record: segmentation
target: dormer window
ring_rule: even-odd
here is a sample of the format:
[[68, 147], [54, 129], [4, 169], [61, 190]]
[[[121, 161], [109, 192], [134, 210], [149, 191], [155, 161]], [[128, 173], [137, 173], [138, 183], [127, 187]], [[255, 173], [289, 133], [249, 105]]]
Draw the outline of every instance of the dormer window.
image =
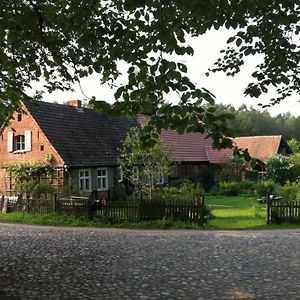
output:
[[16, 137], [15, 135], [14, 144], [14, 151], [20, 151], [25, 150], [25, 136], [23, 135], [17, 135]]

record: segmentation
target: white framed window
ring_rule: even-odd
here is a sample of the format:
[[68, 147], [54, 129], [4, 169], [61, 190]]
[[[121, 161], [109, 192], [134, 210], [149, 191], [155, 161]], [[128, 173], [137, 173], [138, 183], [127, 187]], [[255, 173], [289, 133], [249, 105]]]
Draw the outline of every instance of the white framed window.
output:
[[124, 176], [123, 171], [121, 167], [118, 167], [117, 170], [118, 181], [119, 183], [123, 182]]
[[100, 191], [104, 190], [108, 190], [108, 169], [106, 168], [101, 168], [97, 169], [97, 190]]
[[164, 185], [164, 174], [161, 172], [159, 175], [159, 177], [155, 179], [156, 186], [157, 185]]
[[139, 179], [139, 170], [138, 166], [134, 166], [132, 170], [132, 180], [134, 181], [138, 181]]
[[7, 148], [9, 153], [10, 151], [11, 153], [15, 152], [17, 153], [19, 152], [32, 151], [32, 132], [30, 131], [25, 131], [25, 133], [23, 134], [14, 135], [16, 134], [12, 131], [13, 132], [8, 132]]
[[25, 149], [25, 136], [23, 135], [17, 135], [16, 137], [15, 135], [14, 142], [14, 151], [24, 151]]
[[80, 170], [79, 171], [79, 190], [82, 191], [91, 191], [91, 170], [89, 169], [82, 169]]
[[165, 174], [161, 173], [157, 176], [159, 177], [154, 178], [151, 176], [147, 176], [146, 179], [146, 185], [150, 185], [151, 183], [155, 185], [164, 185], [164, 175]]

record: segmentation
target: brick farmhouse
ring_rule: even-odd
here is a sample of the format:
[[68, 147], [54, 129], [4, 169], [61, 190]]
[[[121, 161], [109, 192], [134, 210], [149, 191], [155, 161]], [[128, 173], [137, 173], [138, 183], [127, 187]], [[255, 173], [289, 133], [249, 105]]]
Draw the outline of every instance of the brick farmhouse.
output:
[[[101, 195], [108, 198], [112, 197], [115, 184], [120, 180], [120, 174], [118, 166], [118, 151], [131, 127], [140, 125], [144, 119], [132, 120], [120, 118], [110, 118], [102, 115], [91, 109], [83, 108], [79, 100], [70, 101], [65, 105], [53, 103], [41, 102], [37, 104], [29, 104], [23, 105], [24, 114], [15, 113], [8, 125], [2, 126], [0, 133], [0, 194], [8, 194], [14, 192], [13, 179], [8, 175], [7, 167], [15, 163], [44, 162], [51, 157], [56, 169], [56, 186], [67, 186], [71, 193], [83, 193], [96, 191]], [[232, 154], [230, 149], [219, 151], [212, 148], [212, 140], [202, 133], [186, 133], [182, 135], [172, 130], [163, 130], [161, 136], [162, 141], [170, 151], [171, 159], [180, 162], [169, 177], [164, 176], [160, 181], [161, 184], [187, 177], [198, 172], [203, 165], [220, 165]], [[278, 153], [287, 154], [291, 151], [280, 135], [275, 137], [262, 137], [257, 144], [265, 147], [258, 147], [265, 158]], [[260, 156], [251, 147], [251, 140], [258, 141], [258, 137], [236, 138], [236, 144], [240, 147], [243, 140], [250, 153]], [[264, 152], [264, 148], [269, 150]]]

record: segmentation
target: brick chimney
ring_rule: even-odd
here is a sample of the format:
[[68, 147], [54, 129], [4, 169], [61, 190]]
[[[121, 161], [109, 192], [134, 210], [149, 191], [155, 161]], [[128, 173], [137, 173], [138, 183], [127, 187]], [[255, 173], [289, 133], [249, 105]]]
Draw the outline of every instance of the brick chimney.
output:
[[81, 108], [82, 107], [82, 103], [81, 100], [71, 100], [67, 102], [66, 101], [66, 105], [72, 106], [77, 108]]

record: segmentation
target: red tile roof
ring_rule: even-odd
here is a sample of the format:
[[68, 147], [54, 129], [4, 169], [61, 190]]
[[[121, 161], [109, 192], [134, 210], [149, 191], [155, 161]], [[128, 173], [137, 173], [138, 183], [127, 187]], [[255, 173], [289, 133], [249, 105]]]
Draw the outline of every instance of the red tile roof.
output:
[[282, 138], [281, 134], [277, 136], [257, 136], [239, 137], [235, 138], [235, 142], [237, 147], [240, 148], [245, 149], [247, 148], [249, 152], [250, 156], [257, 158], [264, 162], [267, 162], [270, 157], [278, 153], [279, 148]]
[[218, 164], [225, 163], [228, 159], [233, 153], [233, 150], [228, 148], [219, 150], [217, 149], [213, 149], [213, 147], [211, 146], [206, 146], [205, 149], [209, 162], [213, 164]]
[[[232, 149], [220, 149], [222, 150], [213, 149], [211, 137], [206, 139], [206, 133], [189, 133], [179, 134], [174, 130], [163, 130], [161, 134], [161, 139], [171, 154], [172, 159], [187, 162], [209, 162], [213, 164], [217, 164], [224, 163], [230, 156], [233, 152]], [[283, 140], [281, 135], [276, 136], [256, 136], [238, 137], [234, 139], [234, 142], [238, 148], [244, 149], [248, 148], [249, 154], [253, 157], [257, 158], [265, 162], [272, 156], [278, 153], [280, 145]], [[145, 124], [149, 122], [150, 116], [140, 115], [138, 120], [140, 124]]]
[[163, 130], [161, 134], [161, 138], [163, 142], [166, 146], [170, 152], [173, 160], [183, 161], [188, 162], [209, 162], [205, 148], [207, 146], [212, 146], [212, 141], [210, 138], [206, 139], [206, 133], [189, 133], [179, 134], [173, 130]]

